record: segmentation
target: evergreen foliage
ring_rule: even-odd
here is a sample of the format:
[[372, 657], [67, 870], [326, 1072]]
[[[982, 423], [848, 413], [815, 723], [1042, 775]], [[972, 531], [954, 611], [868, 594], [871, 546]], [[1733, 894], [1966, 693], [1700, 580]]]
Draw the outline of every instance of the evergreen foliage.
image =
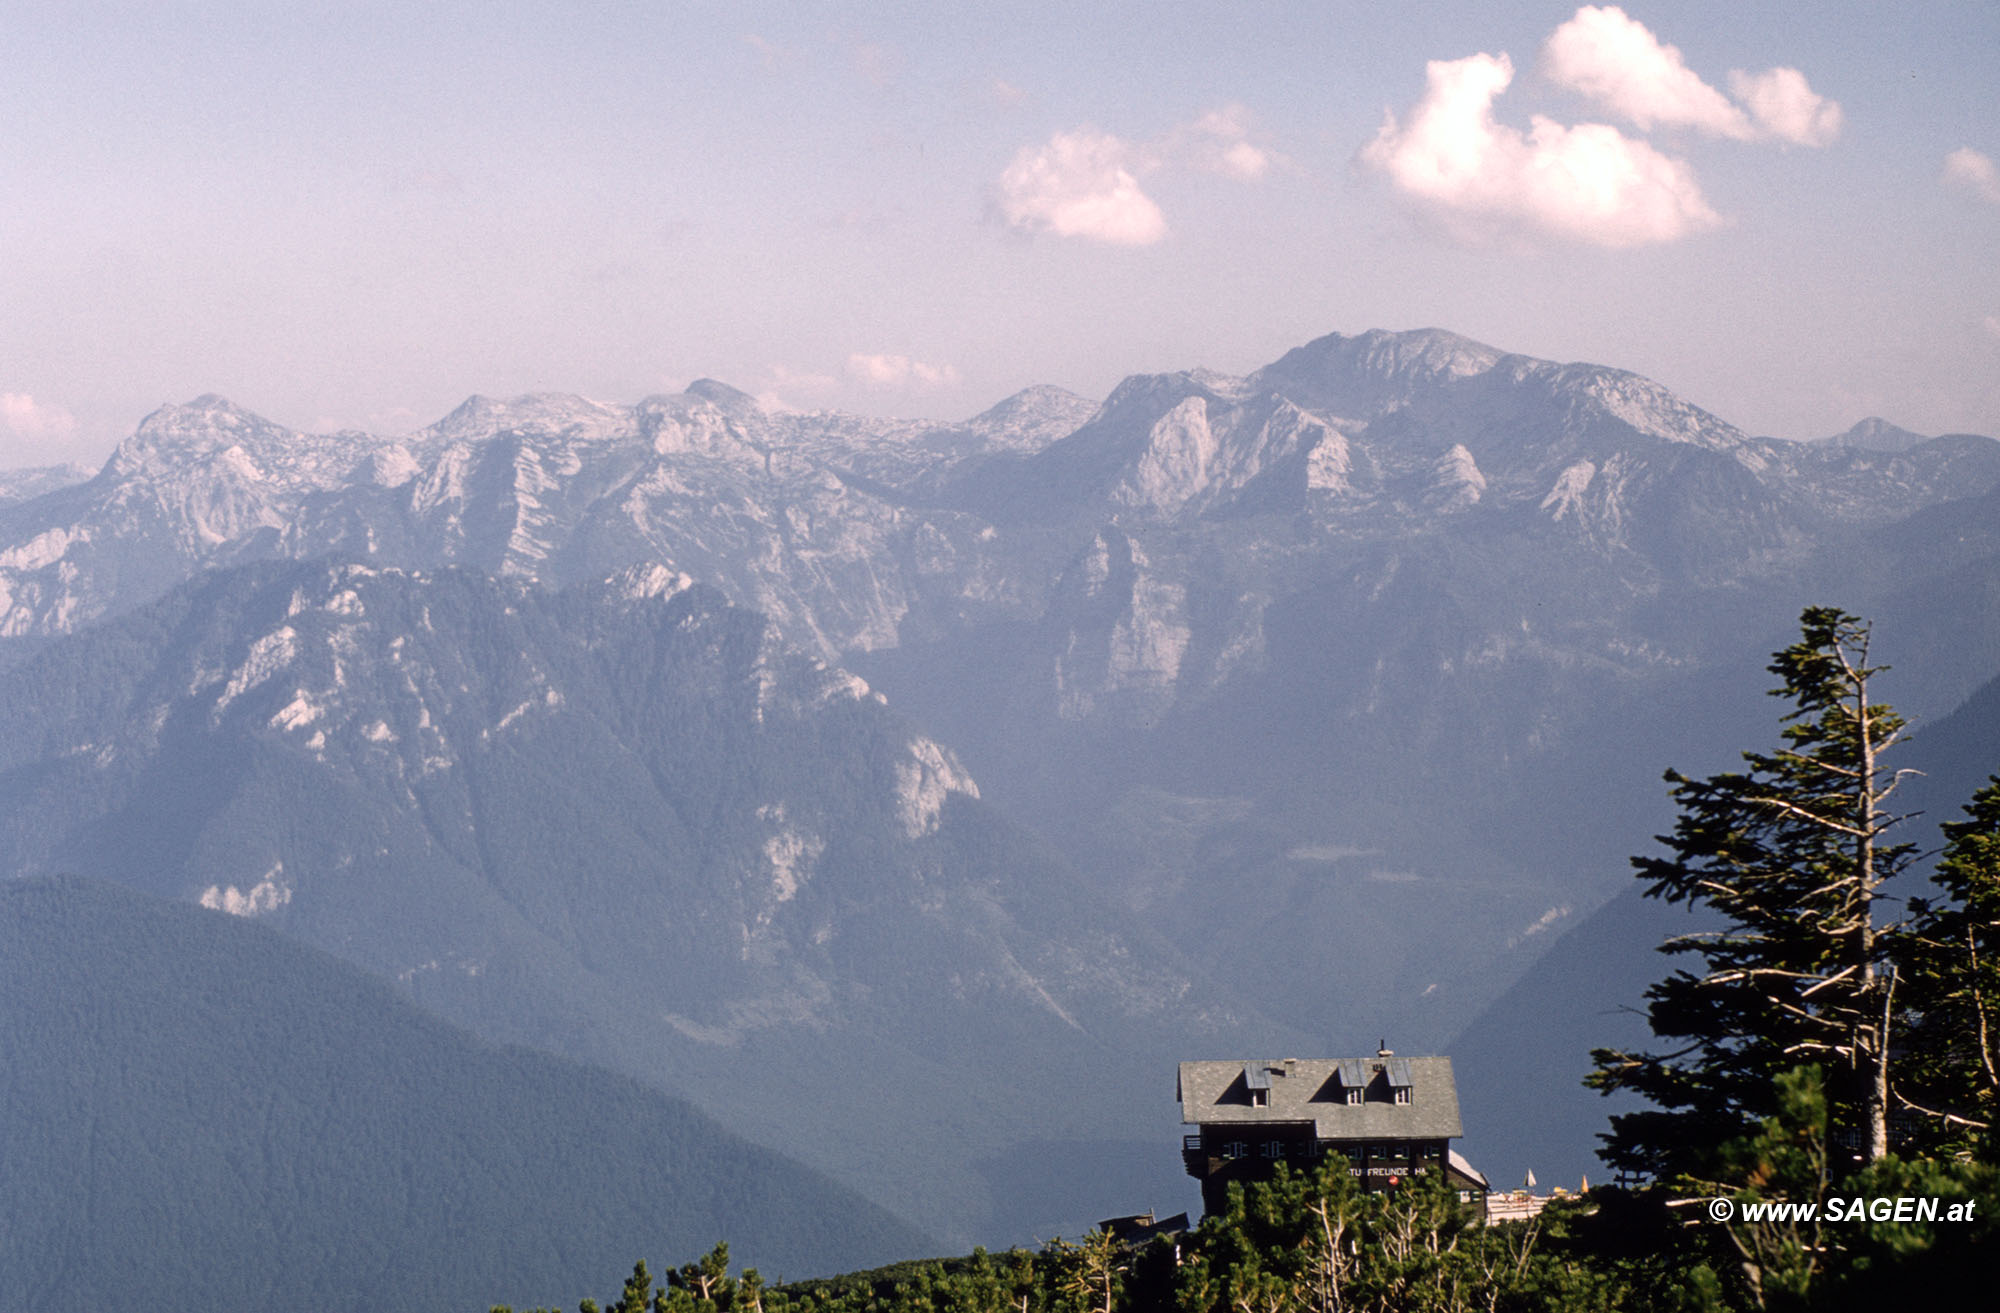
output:
[[[807, 1282], [766, 1284], [754, 1270], [731, 1275], [722, 1244], [656, 1285], [642, 1261], [614, 1301], [581, 1300], [577, 1313], [1467, 1313], [1746, 1313], [1750, 1310], [1880, 1310], [1921, 1291], [1936, 1295], [1979, 1290], [2000, 1237], [2000, 1181], [1989, 1167], [1969, 1162], [1907, 1161], [1888, 1156], [1844, 1183], [1845, 1198], [1933, 1197], [1972, 1204], [1972, 1221], [1713, 1222], [1704, 1211], [1669, 1205], [1659, 1194], [1608, 1187], [1552, 1204], [1533, 1220], [1480, 1226], [1447, 1188], [1415, 1181], [1392, 1191], [1363, 1193], [1338, 1164], [1231, 1189], [1228, 1207], [1190, 1232], [1125, 1246], [1103, 1231], [1025, 1251], [920, 1261]], [[1816, 1069], [1801, 1066], [1781, 1080], [1777, 1112], [1748, 1136], [1717, 1149], [1751, 1181], [1738, 1199], [1835, 1199], [1826, 1193], [1826, 1102]]]
[[[1901, 736], [1903, 720], [1870, 696], [1869, 625], [1836, 609], [1812, 608], [1803, 613], [1801, 639], [1773, 659], [1790, 704], [1777, 753], [1744, 755], [1750, 770], [1697, 781], [1669, 771], [1682, 812], [1664, 857], [1634, 858], [1649, 895], [1722, 914], [1723, 929], [1670, 938], [1661, 951], [1699, 958], [1702, 972], [1677, 971], [1648, 991], [1652, 1030], [1680, 1046], [1662, 1054], [1595, 1050], [1594, 1087], [1643, 1093], [1655, 1108], [1615, 1117], [1603, 1156], [1624, 1171], [1653, 1179], [1641, 1198], [1728, 1201], [1735, 1215], [1709, 1227], [1680, 1222], [1676, 1269], [1708, 1304], [1759, 1309], [1867, 1308], [1903, 1283], [1960, 1283], [1994, 1232], [1995, 1001], [2000, 996], [2000, 779], [1975, 794], [1964, 820], [1946, 825], [1935, 899], [1911, 899], [1900, 918], [1886, 886], [1915, 859], [1914, 845], [1887, 837], [1901, 819], [1885, 806], [1899, 780], [1883, 759]], [[1971, 1204], [1972, 1217], [1944, 1223], [1846, 1215], [1854, 1200], [1905, 1197]], [[1750, 1216], [1740, 1206], [1765, 1200], [1819, 1206], [1810, 1215]]]
[[1947, 843], [1933, 879], [1943, 895], [1935, 900], [1913, 900], [1914, 929], [1906, 944], [1902, 964], [1913, 1016], [1899, 1102], [1918, 1116], [1915, 1122], [1932, 1152], [1966, 1152], [1991, 1135], [2000, 1113], [2000, 777], [1977, 792], [1963, 810], [1967, 818], [1942, 826]]
[[1699, 960], [1698, 971], [1678, 970], [1648, 991], [1651, 1030], [1675, 1046], [1662, 1052], [1595, 1051], [1594, 1087], [1639, 1092], [1656, 1107], [1615, 1117], [1603, 1156], [1619, 1170], [1662, 1179], [1714, 1174], [1716, 1146], [1749, 1134], [1777, 1109], [1778, 1075], [1804, 1061], [1824, 1071], [1833, 1131], [1870, 1162], [1887, 1154], [1897, 960], [1903, 927], [1885, 923], [1883, 886], [1910, 862], [1914, 848], [1886, 837], [1900, 819], [1884, 806], [1897, 783], [1884, 758], [1900, 739], [1904, 722], [1887, 706], [1870, 700], [1869, 626], [1837, 609], [1808, 608], [1799, 642], [1777, 653], [1769, 669], [1784, 682], [1773, 694], [1790, 702], [1777, 752], [1743, 754], [1749, 769], [1698, 780], [1668, 771], [1681, 814], [1672, 835], [1659, 837], [1671, 855], [1633, 859], [1650, 896], [1719, 913], [1725, 927], [1671, 938], [1661, 951]]
[[469, 1306], [496, 1283], [550, 1298], [649, 1242], [691, 1248], [724, 1229], [762, 1260], [794, 1271], [833, 1270], [856, 1252], [921, 1253], [928, 1243], [879, 1209], [800, 1166], [738, 1139], [686, 1104], [616, 1074], [528, 1050], [491, 1046], [416, 1009], [387, 983], [244, 920], [79, 879], [0, 882], [0, 1308], [112, 1307], [129, 1300], [134, 1273], [143, 1274], [143, 1307], [164, 1313], [246, 1309], [424, 1311]]
[[[1057, 1238], [1040, 1249], [911, 1263], [831, 1279], [767, 1286], [752, 1272], [728, 1276], [724, 1246], [656, 1289], [641, 1262], [616, 1302], [581, 1301], [578, 1313], [957, 1313], [1445, 1313], [1622, 1308], [1669, 1311], [1702, 1306], [1684, 1301], [1655, 1254], [1639, 1259], [1617, 1253], [1616, 1237], [1631, 1238], [1623, 1222], [1606, 1229], [1594, 1207], [1559, 1205], [1535, 1221], [1481, 1227], [1448, 1188], [1417, 1183], [1389, 1192], [1363, 1193], [1339, 1162], [1312, 1173], [1281, 1172], [1273, 1181], [1232, 1187], [1229, 1207], [1192, 1231], [1132, 1247], [1099, 1230], [1074, 1243]], [[704, 1274], [699, 1290], [685, 1275], [698, 1266]]]

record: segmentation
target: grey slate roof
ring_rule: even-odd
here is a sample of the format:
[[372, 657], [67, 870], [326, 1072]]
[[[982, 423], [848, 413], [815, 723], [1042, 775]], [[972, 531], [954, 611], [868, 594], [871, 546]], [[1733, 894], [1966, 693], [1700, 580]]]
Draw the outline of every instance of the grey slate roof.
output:
[[[1463, 1135], [1451, 1061], [1447, 1057], [1373, 1058], [1358, 1059], [1304, 1059], [1281, 1062], [1192, 1061], [1179, 1064], [1178, 1091], [1184, 1123], [1200, 1125], [1314, 1123], [1316, 1138], [1327, 1140], [1412, 1139], [1456, 1138]], [[1254, 1071], [1266, 1081], [1269, 1093], [1260, 1107], [1249, 1096]], [[1410, 1103], [1393, 1102], [1391, 1079], [1406, 1080], [1411, 1090]], [[1365, 1100], [1357, 1105], [1346, 1103], [1347, 1091], [1360, 1082]]]

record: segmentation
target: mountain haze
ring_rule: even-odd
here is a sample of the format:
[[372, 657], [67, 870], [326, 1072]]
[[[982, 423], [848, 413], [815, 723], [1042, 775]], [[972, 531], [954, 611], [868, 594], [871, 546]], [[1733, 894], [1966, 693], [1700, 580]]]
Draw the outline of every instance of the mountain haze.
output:
[[78, 879], [14, 881], [0, 887], [0, 1111], [0, 1286], [12, 1307], [90, 1307], [128, 1299], [139, 1285], [145, 1308], [196, 1313], [239, 1307], [423, 1311], [488, 1306], [497, 1295], [565, 1301], [644, 1252], [669, 1257], [702, 1251], [726, 1234], [739, 1258], [785, 1274], [827, 1273], [858, 1261], [927, 1253], [935, 1243], [811, 1171], [744, 1142], [686, 1105], [626, 1078], [524, 1049], [491, 1047], [419, 1010], [388, 983], [238, 918]]
[[733, 1127], [857, 1183], [901, 1210], [969, 1230], [993, 1208], [1049, 1209], [1048, 1194], [997, 1201], [975, 1165], [1035, 1138], [1106, 1139], [1128, 1134], [1123, 1099], [1066, 1111], [1060, 1091], [1117, 1054], [1117, 1072], [1097, 1082], [1138, 1099], [1180, 1042], [1283, 1031], [1228, 1003], [1159, 939], [1131, 930], [1046, 847], [980, 803], [977, 784], [947, 750], [907, 725], [853, 676], [777, 645], [765, 620], [657, 566], [556, 594], [475, 574], [284, 562], [211, 573], [127, 617], [61, 641], [0, 680], [0, 859], [21, 873], [75, 871], [257, 919], [400, 982], [417, 1000], [488, 1035], [620, 1068], [684, 1095]]
[[[1167, 1074], [1177, 1058], [1441, 1048], [1459, 1039], [1464, 1103], [1520, 1110], [1484, 1122], [1494, 1155], [1590, 1133], [1567, 1102], [1520, 1097], [1595, 1042], [1591, 963], [1650, 949], [1645, 920], [1604, 908], [1630, 887], [1626, 859], [1670, 822], [1659, 772], [1721, 770], [1769, 738], [1763, 667], [1807, 603], [1876, 616], [1899, 710], [1935, 722], [2000, 673], [2000, 441], [1966, 434], [1925, 439], [1876, 420], [1816, 444], [1757, 438], [1627, 370], [1527, 358], [1438, 330], [1323, 336], [1240, 378], [1197, 368], [1127, 378], [1101, 404], [1038, 386], [960, 424], [779, 411], [712, 379], [626, 407], [562, 395], [472, 399], [432, 426], [398, 438], [293, 433], [212, 396], [153, 413], [93, 478], [0, 506], [0, 854], [24, 872], [76, 869], [250, 915], [366, 966], [490, 1037], [544, 1045], [641, 1076], [951, 1236], [1001, 1243], [1181, 1196]], [[1556, 1021], [1539, 1047], [1489, 1033], [1537, 1012]], [[1589, 921], [1548, 981], [1533, 975], [1550, 944]]]

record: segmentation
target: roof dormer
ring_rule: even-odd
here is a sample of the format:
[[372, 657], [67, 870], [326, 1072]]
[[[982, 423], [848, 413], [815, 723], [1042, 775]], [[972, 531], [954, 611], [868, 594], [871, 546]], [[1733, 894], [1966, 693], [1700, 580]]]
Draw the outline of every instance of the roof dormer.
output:
[[1409, 1059], [1389, 1057], [1379, 1065], [1390, 1092], [1390, 1099], [1397, 1104], [1410, 1104], [1413, 1100], [1414, 1085]]

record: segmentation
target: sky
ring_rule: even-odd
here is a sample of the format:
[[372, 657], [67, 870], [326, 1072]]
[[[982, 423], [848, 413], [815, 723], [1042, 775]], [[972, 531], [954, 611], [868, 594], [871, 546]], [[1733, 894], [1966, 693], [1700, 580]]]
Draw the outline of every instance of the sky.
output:
[[711, 376], [783, 406], [962, 419], [1036, 382], [1102, 397], [1127, 374], [1202, 367], [1243, 374], [1324, 333], [1439, 326], [1526, 355], [1632, 368], [1755, 434], [1814, 438], [1876, 415], [1920, 432], [2000, 432], [2000, 4], [1968, 3], [1532, 3], [936, 4], [688, 3], [110, 4], [0, 0], [0, 467], [99, 460], [153, 408], [213, 391], [291, 428], [403, 432], [435, 421], [468, 395], [560, 391], [625, 403]]

